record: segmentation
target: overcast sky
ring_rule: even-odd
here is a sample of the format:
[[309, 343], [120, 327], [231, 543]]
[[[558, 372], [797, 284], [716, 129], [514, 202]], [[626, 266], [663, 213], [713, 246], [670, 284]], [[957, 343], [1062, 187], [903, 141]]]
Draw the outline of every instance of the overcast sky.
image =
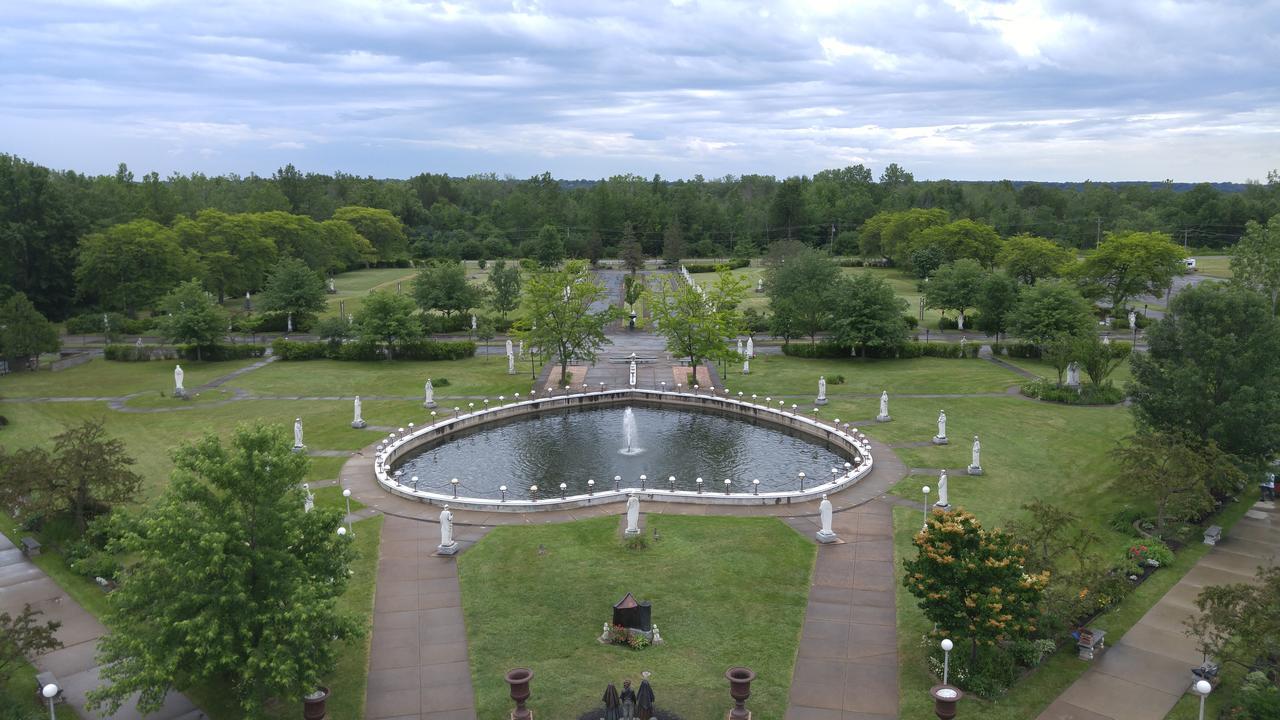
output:
[[759, 173], [787, 176], [863, 162], [877, 172], [894, 161], [923, 178], [1066, 180], [1172, 179], [1180, 181], [1260, 179], [1280, 164], [1280, 0], [1181, 2], [1150, 0], [885, 1], [831, 0], [747, 2], [584, 0], [459, 3], [404, 0], [0, 0], [0, 150], [60, 168], [109, 173], [121, 160], [141, 172], [268, 173], [289, 162], [304, 170], [404, 178], [422, 171], [594, 178], [624, 173], [680, 177]]

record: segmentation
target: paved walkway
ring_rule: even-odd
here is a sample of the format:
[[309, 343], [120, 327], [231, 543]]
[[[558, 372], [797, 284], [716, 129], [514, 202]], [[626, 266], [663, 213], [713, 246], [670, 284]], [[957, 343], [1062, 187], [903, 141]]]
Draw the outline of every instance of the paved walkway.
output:
[[[0, 534], [0, 611], [14, 615], [22, 612], [26, 603], [43, 612], [40, 621], [54, 620], [63, 623], [56, 635], [65, 647], [35, 658], [33, 664], [40, 670], [54, 673], [67, 701], [82, 718], [93, 719], [107, 717], [91, 711], [86, 706], [86, 693], [100, 684], [100, 669], [96, 660], [97, 640], [106, 633], [106, 628], [94, 617], [73, 600], [42, 570], [23, 556], [7, 538]], [[207, 717], [184, 695], [172, 690], [161, 710], [146, 717], [152, 720], [197, 720]], [[111, 716], [112, 720], [139, 720], [142, 716], [131, 701]], [[34, 678], [15, 676], [13, 683], [34, 687]]]
[[1194, 639], [1185, 636], [1183, 621], [1197, 613], [1193, 600], [1205, 586], [1252, 581], [1257, 566], [1275, 566], [1280, 545], [1280, 515], [1274, 502], [1259, 502], [1158, 602], [1120, 640], [1109, 646], [1087, 671], [1066, 690], [1039, 716], [1039, 720], [1162, 720], [1185, 693], [1193, 680], [1189, 670], [1203, 660]]

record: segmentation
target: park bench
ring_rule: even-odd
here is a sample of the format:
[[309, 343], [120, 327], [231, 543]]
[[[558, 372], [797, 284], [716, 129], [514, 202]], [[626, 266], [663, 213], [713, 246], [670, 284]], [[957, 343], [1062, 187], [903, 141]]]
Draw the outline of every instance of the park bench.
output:
[[35, 538], [27, 536], [20, 539], [21, 549], [22, 553], [26, 556], [31, 557], [39, 556], [41, 545]]
[[1082, 628], [1078, 633], [1077, 641], [1078, 657], [1084, 660], [1094, 660], [1095, 654], [1105, 650], [1105, 631], [1093, 628]]
[[35, 675], [36, 688], [35, 692], [40, 703], [44, 704], [46, 701], [43, 695], [43, 688], [50, 684], [54, 685], [59, 689], [53, 700], [58, 703], [65, 702], [62, 685], [58, 683], [55, 675], [51, 672], [42, 672]]
[[1222, 528], [1217, 525], [1212, 525], [1204, 531], [1203, 540], [1204, 544], [1214, 546], [1221, 540], [1222, 534]]

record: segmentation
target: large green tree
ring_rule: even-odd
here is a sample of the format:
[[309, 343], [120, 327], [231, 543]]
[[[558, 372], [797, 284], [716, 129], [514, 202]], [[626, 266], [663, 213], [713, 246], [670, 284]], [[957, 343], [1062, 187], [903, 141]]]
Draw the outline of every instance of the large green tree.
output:
[[1006, 269], [1010, 275], [1027, 285], [1034, 285], [1037, 280], [1059, 276], [1075, 262], [1074, 254], [1069, 250], [1046, 238], [1023, 233], [1010, 237], [1005, 240], [997, 257], [998, 264]]
[[[36, 618], [44, 612], [33, 608], [29, 603], [25, 603], [22, 612], [12, 616], [7, 612], [0, 612], [0, 688], [6, 687], [11, 676], [17, 668], [33, 658], [61, 648], [64, 644], [55, 636], [62, 623], [58, 621], [39, 622]], [[26, 715], [14, 715], [15, 719]]]
[[181, 248], [171, 230], [151, 220], [138, 220], [113, 226], [101, 232], [89, 235], [82, 240], [79, 249], [79, 261], [75, 273], [80, 298], [96, 303], [104, 309], [121, 311], [130, 314], [147, 307], [184, 279], [200, 275], [199, 267], [192, 257]]
[[336, 606], [348, 580], [348, 568], [354, 552], [349, 539], [336, 534], [343, 518], [338, 510], [319, 508], [305, 513], [302, 483], [307, 477], [308, 458], [291, 451], [291, 440], [282, 426], [240, 425], [226, 444], [213, 433], [176, 451], [172, 483], [166, 493], [111, 543], [109, 549], [134, 559], [120, 587], [111, 595], [108, 622], [114, 630], [99, 641], [104, 685], [89, 694], [95, 706], [112, 714], [131, 694], [139, 692], [138, 708], [144, 712], [159, 708], [168, 690], [185, 685], [213, 685], [231, 692], [243, 718], [264, 718], [266, 702], [274, 697], [293, 704], [318, 687], [322, 677], [333, 669], [342, 641], [362, 632], [357, 619]]
[[26, 516], [45, 516], [63, 513], [69, 515], [78, 532], [83, 532], [90, 516], [135, 499], [141, 487], [142, 479], [132, 468], [136, 461], [126, 453], [123, 441], [107, 435], [102, 419], [88, 419], [77, 425], [68, 427], [54, 437], [52, 450], [37, 446], [19, 450], [9, 455], [0, 450], [0, 500], [7, 508], [18, 508]]
[[869, 272], [838, 278], [829, 297], [832, 303], [832, 336], [837, 343], [848, 345], [855, 350], [862, 348], [864, 355], [867, 348], [886, 349], [901, 346], [907, 339], [908, 329], [904, 321], [904, 314], [909, 308], [907, 301], [897, 296], [886, 280], [878, 275]]
[[56, 326], [44, 317], [24, 293], [17, 292], [0, 305], [0, 357], [6, 360], [10, 368], [15, 371], [24, 368], [31, 358], [37, 358], [40, 354], [57, 352], [62, 345]]
[[422, 324], [415, 315], [416, 308], [412, 299], [408, 296], [388, 291], [377, 291], [369, 294], [359, 308], [353, 318], [353, 325], [363, 341], [382, 344], [389, 360], [393, 358], [396, 346], [420, 339], [423, 333]]
[[977, 260], [969, 258], [963, 258], [939, 268], [924, 286], [925, 300], [928, 307], [957, 311], [959, 327], [964, 328], [964, 317], [968, 309], [977, 305], [987, 273]]
[[481, 304], [484, 294], [482, 289], [468, 281], [465, 267], [461, 262], [442, 260], [431, 263], [420, 271], [413, 282], [413, 297], [418, 306], [424, 310], [433, 310], [441, 312], [447, 317], [457, 313], [464, 313]]
[[[1272, 686], [1280, 665], [1280, 567], [1271, 566], [1257, 568], [1254, 581], [1203, 587], [1195, 601], [1200, 613], [1187, 621], [1188, 634], [1196, 639], [1204, 655], [1223, 663], [1230, 663], [1246, 670], [1262, 669]], [[1249, 717], [1268, 717], [1263, 714]]]
[[1025, 569], [1027, 548], [1016, 543], [1011, 536], [999, 530], [986, 530], [971, 513], [958, 509], [948, 512], [933, 509], [923, 530], [916, 534], [912, 541], [917, 550], [916, 556], [904, 562], [903, 585], [917, 598], [926, 618], [934, 624], [938, 635], [969, 642], [971, 668], [980, 644], [994, 646], [1004, 641], [1025, 639], [1035, 633], [1041, 596], [1048, 582], [1049, 573], [1029, 574]]
[[1092, 331], [1094, 323], [1090, 305], [1073, 286], [1060, 282], [1041, 282], [1022, 291], [1017, 302], [1007, 316], [1007, 324], [1011, 333], [1027, 342], [1043, 344], [1058, 336], [1077, 336]]
[[1091, 296], [1106, 299], [1115, 313], [1122, 313], [1129, 299], [1142, 294], [1158, 294], [1170, 287], [1173, 278], [1185, 270], [1183, 249], [1172, 242], [1168, 234], [1156, 232], [1120, 232], [1107, 234], [1102, 243], [1087, 255], [1076, 271], [1085, 292]]
[[0, 287], [8, 286], [27, 295], [42, 314], [60, 320], [68, 314], [76, 294], [74, 273], [77, 242], [89, 219], [72, 202], [72, 188], [65, 187], [48, 169], [10, 155], [0, 153]]
[[381, 208], [354, 206], [347, 206], [336, 209], [331, 219], [349, 224], [362, 236], [367, 240], [379, 259], [385, 261], [396, 261], [408, 256], [408, 242], [402, 221], [389, 211]]
[[1001, 247], [1001, 239], [992, 226], [966, 219], [961, 219], [946, 224], [927, 227], [914, 234], [910, 241], [913, 249], [932, 245], [941, 249], [947, 261], [952, 262], [965, 258], [975, 260], [983, 267], [988, 268], [993, 266]]
[[1233, 282], [1269, 297], [1272, 314], [1277, 312], [1277, 301], [1280, 297], [1280, 213], [1271, 217], [1265, 225], [1251, 221], [1247, 224], [1244, 234], [1233, 249], [1230, 262]]
[[558, 228], [548, 223], [540, 229], [533, 243], [533, 251], [534, 259], [545, 269], [553, 269], [560, 265], [565, 256], [565, 248], [562, 236]]
[[561, 270], [538, 273], [528, 278], [523, 298], [524, 318], [516, 326], [518, 335], [525, 340], [528, 346], [550, 356], [560, 366], [562, 378], [568, 378], [568, 365], [575, 360], [593, 363], [600, 350], [609, 342], [605, 335], [605, 327], [617, 317], [617, 308], [610, 306], [595, 312], [593, 306], [608, 300], [607, 288], [593, 276], [584, 261], [569, 261]]
[[292, 316], [296, 326], [304, 324], [327, 307], [325, 283], [322, 277], [301, 260], [294, 258], [285, 258], [274, 267], [266, 281], [266, 285], [259, 298], [259, 308], [266, 312]]
[[515, 263], [508, 264], [505, 260], [500, 259], [495, 261], [489, 269], [488, 281], [489, 287], [488, 295], [490, 306], [505, 319], [509, 313], [519, 307], [522, 283], [519, 265]]
[[193, 279], [178, 285], [159, 302], [159, 308], [164, 314], [157, 320], [157, 329], [167, 341], [175, 343], [188, 343], [195, 346], [197, 360], [202, 360], [202, 348], [215, 344], [228, 330], [227, 314], [214, 300], [198, 280]]
[[624, 232], [622, 240], [619, 245], [619, 254], [624, 267], [633, 275], [644, 267], [644, 253], [641, 245], [629, 225]]
[[765, 276], [765, 285], [775, 332], [787, 339], [793, 334], [809, 336], [812, 345], [817, 333], [831, 328], [837, 282], [841, 274], [839, 268], [829, 256], [816, 250], [806, 248], [767, 269]]
[[690, 366], [696, 369], [704, 360], [727, 360], [737, 358], [736, 351], [728, 344], [740, 331], [741, 319], [737, 309], [746, 293], [745, 280], [721, 268], [715, 282], [699, 285], [677, 279], [673, 287], [666, 283], [659, 284], [656, 290], [650, 289], [646, 294], [649, 309], [658, 333], [666, 339], [667, 349], [675, 356], [689, 358]]
[[1135, 380], [1129, 390], [1138, 424], [1151, 429], [1190, 435], [1202, 442], [1212, 440], [1229, 453], [1258, 462], [1272, 457], [1280, 450], [1280, 332], [1280, 320], [1271, 313], [1268, 300], [1255, 292], [1216, 283], [1203, 283], [1175, 294], [1166, 316], [1147, 329], [1148, 352], [1134, 354], [1131, 363]]
[[1116, 480], [1116, 489], [1141, 501], [1154, 503], [1156, 528], [1162, 533], [1171, 520], [1189, 520], [1199, 517], [1213, 508], [1215, 490], [1221, 493], [1237, 491], [1243, 487], [1243, 476], [1210, 439], [1206, 445], [1179, 434], [1164, 432], [1142, 432], [1132, 436], [1114, 451], [1123, 472]]
[[998, 341], [1002, 333], [1008, 332], [1010, 316], [1021, 298], [1021, 288], [1013, 276], [1006, 272], [997, 271], [988, 274], [981, 284], [975, 307], [978, 314], [975, 324], [977, 329], [989, 335], [995, 335]]

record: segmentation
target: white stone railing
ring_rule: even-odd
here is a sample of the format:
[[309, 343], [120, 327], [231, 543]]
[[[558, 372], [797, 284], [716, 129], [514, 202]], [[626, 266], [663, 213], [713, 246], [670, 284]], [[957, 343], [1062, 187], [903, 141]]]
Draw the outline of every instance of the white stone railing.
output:
[[[378, 483], [389, 492], [410, 499], [462, 509], [517, 512], [560, 509], [623, 501], [631, 494], [638, 494], [643, 501], [744, 505], [774, 505], [811, 500], [850, 487], [872, 471], [873, 461], [868, 440], [856, 428], [807, 416], [796, 408], [774, 407], [740, 397], [728, 397], [709, 391], [626, 389], [573, 392], [499, 400], [500, 404], [475, 409], [473, 402], [467, 409], [440, 409], [436, 412], [448, 416], [424, 426], [407, 425], [379, 444], [375, 454], [374, 470]], [[401, 483], [391, 469], [398, 458], [423, 446], [441, 443], [457, 432], [521, 416], [552, 411], [602, 407], [631, 402], [703, 411], [715, 410], [797, 431], [830, 444], [848, 459], [842, 472], [827, 478], [806, 479], [814, 483], [801, 489], [798, 477], [796, 490], [761, 492], [756, 487], [744, 492], [718, 492], [710, 488], [701, 491], [653, 487], [666, 481], [654, 477], [651, 484], [601, 489], [586, 493], [558, 495], [555, 488], [545, 488], [537, 498], [482, 498], [423, 490]]]

